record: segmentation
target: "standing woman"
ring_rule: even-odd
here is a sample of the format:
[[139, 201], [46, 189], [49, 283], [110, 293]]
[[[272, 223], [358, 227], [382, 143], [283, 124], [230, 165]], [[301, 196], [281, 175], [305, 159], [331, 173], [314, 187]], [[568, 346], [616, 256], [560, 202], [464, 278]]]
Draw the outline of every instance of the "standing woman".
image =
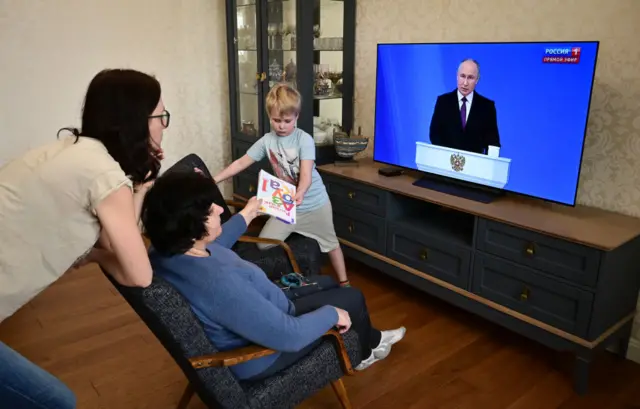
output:
[[[0, 168], [0, 323], [63, 275], [69, 268], [96, 261], [122, 285], [145, 287], [152, 282], [152, 270], [138, 225], [141, 204], [148, 187], [157, 176], [160, 168], [162, 134], [169, 124], [170, 117], [163, 104], [160, 83], [154, 78], [137, 70], [103, 70], [92, 79], [85, 96], [81, 129], [69, 129], [73, 134], [29, 151]], [[65, 409], [75, 408], [75, 398], [72, 392], [56, 378], [0, 342], [0, 405], [16, 409], [36, 408]]]

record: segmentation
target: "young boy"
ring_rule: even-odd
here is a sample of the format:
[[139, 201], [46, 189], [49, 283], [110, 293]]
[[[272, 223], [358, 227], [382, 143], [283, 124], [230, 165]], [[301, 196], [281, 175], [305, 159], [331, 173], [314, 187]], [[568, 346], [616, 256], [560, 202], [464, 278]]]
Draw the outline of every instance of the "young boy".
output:
[[[293, 232], [315, 239], [319, 244], [321, 251], [328, 254], [342, 286], [349, 286], [343, 254], [334, 229], [331, 203], [322, 179], [315, 167], [315, 144], [311, 135], [295, 127], [301, 107], [301, 97], [297, 90], [285, 84], [277, 84], [269, 92], [266, 98], [266, 108], [269, 115], [272, 131], [266, 134], [251, 146], [245, 155], [234, 162], [214, 177], [215, 182], [219, 183], [237, 174], [267, 156], [275, 175], [279, 178], [297, 186], [295, 199], [297, 220], [293, 225], [287, 224], [273, 217], [269, 219], [261, 232], [260, 237], [284, 240]], [[271, 246], [259, 244], [261, 249]]]

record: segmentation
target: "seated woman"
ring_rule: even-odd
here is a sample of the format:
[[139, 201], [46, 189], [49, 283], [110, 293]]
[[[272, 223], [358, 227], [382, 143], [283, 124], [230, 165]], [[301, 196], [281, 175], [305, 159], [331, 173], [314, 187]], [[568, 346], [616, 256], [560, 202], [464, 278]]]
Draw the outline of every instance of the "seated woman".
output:
[[291, 301], [277, 285], [269, 280], [261, 269], [254, 264], [240, 258], [231, 248], [257, 214], [258, 202], [255, 197], [249, 200], [245, 208], [233, 216], [222, 226], [220, 222], [221, 207], [213, 204], [217, 188], [211, 180], [196, 172], [168, 172], [157, 179], [146, 195], [143, 205], [142, 218], [145, 232], [151, 243], [149, 254], [154, 273], [171, 283], [185, 298], [204, 326], [205, 332], [213, 344], [221, 351], [242, 347], [252, 343], [276, 350], [275, 354], [233, 366], [231, 370], [237, 378], [256, 380], [273, 374], [291, 365], [306, 355], [321, 342], [322, 335], [335, 326], [343, 333], [352, 328], [358, 333], [363, 361], [355, 368], [361, 371], [389, 354], [391, 346], [403, 338], [406, 328], [382, 332], [372, 327], [364, 298], [360, 291], [351, 287], [326, 289]]

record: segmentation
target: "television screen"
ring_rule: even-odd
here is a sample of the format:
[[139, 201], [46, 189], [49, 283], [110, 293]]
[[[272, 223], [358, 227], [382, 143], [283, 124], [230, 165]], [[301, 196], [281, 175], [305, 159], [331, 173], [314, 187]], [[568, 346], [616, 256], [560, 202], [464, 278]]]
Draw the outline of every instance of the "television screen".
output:
[[516, 43], [378, 44], [374, 147], [374, 161], [435, 174], [573, 206], [576, 195], [599, 43], [595, 42]]

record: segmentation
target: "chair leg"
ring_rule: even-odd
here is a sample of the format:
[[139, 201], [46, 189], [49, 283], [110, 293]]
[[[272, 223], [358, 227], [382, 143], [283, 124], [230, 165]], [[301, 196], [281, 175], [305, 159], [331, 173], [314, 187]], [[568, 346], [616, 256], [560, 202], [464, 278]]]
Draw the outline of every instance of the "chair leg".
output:
[[343, 409], [352, 409], [352, 407], [345, 387], [342, 379], [338, 379], [337, 381], [331, 382], [331, 385], [342, 406]]
[[186, 387], [181, 397], [177, 406], [177, 409], [186, 409], [189, 403], [195, 392], [193, 387], [191, 383], [189, 382]]

